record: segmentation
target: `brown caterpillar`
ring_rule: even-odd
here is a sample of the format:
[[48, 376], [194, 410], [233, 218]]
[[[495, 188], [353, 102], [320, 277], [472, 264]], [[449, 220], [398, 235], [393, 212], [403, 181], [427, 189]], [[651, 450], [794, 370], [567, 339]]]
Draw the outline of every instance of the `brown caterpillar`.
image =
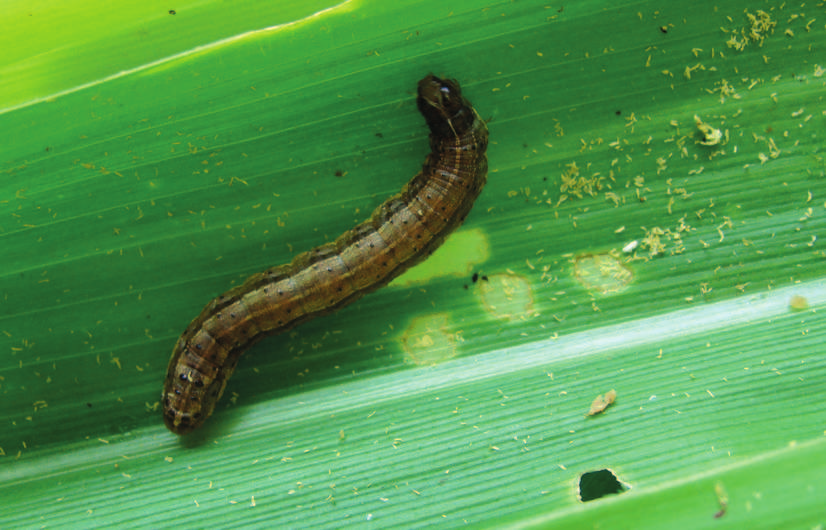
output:
[[241, 354], [265, 336], [281, 333], [305, 321], [332, 312], [385, 285], [411, 267], [427, 258], [466, 217], [486, 181], [488, 131], [485, 123], [462, 95], [456, 80], [443, 80], [430, 74], [418, 83], [417, 106], [429, 126], [431, 151], [419, 173], [397, 194], [376, 208], [370, 219], [343, 234], [334, 241], [298, 255], [288, 264], [275, 267], [250, 277], [241, 285], [212, 300], [189, 326], [176, 343], [169, 363], [162, 396], [164, 422], [172, 432], [183, 435], [202, 425], [212, 413]]

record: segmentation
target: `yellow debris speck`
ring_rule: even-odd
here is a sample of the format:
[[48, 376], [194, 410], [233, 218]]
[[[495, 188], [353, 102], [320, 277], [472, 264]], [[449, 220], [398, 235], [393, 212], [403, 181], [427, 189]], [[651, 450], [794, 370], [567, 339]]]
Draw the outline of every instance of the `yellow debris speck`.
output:
[[721, 130], [704, 123], [696, 114], [694, 117], [695, 124], [697, 128], [703, 136], [699, 143], [706, 146], [711, 146], [718, 145], [721, 141], [723, 136]]

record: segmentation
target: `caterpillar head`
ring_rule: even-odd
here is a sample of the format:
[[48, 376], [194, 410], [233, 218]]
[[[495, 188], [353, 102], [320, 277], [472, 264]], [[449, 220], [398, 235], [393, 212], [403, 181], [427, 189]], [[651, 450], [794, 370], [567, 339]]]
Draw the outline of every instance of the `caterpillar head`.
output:
[[187, 434], [204, 423], [212, 413], [226, 385], [226, 377], [209, 378], [198, 371], [183, 364], [178, 364], [174, 369], [169, 371], [162, 398], [164, 422], [171, 431], [180, 435]]
[[474, 113], [472, 108], [462, 95], [460, 86], [456, 80], [442, 79], [430, 74], [419, 82], [417, 104], [419, 110], [423, 115], [433, 135], [440, 137], [451, 136], [460, 136], [466, 132], [473, 122], [474, 118]]

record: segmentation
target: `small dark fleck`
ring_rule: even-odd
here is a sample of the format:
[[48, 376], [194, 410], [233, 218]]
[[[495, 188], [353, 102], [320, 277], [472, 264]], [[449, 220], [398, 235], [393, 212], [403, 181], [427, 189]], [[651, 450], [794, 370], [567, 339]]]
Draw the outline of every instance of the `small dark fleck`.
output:
[[340, 170], [336, 170], [334, 174], [335, 174], [336, 177], [342, 177], [345, 175], [344, 171]]
[[620, 111], [622, 110], [616, 110], [615, 113], [615, 115], [620, 116], [622, 112]]
[[46, 152], [49, 152], [50, 151], [50, 147], [47, 146], [45, 149]]
[[661, 33], [666, 34], [668, 33], [668, 27], [666, 26], [660, 26], [659, 30], [660, 28]]
[[479, 278], [479, 274], [478, 273], [474, 273], [472, 276], [472, 282], [475, 283], [477, 282]]
[[174, 10], [169, 10], [168, 14], [169, 13], [171, 15], [176, 15], [176, 11]]
[[92, 408], [93, 405], [91, 403], [87, 403], [86, 405], [88, 408]]
[[481, 278], [483, 281], [488, 282], [489, 280], [489, 278], [485, 275], [484, 274]]
[[378, 132], [374, 135], [379, 138], [383, 138], [383, 134], [380, 132]]

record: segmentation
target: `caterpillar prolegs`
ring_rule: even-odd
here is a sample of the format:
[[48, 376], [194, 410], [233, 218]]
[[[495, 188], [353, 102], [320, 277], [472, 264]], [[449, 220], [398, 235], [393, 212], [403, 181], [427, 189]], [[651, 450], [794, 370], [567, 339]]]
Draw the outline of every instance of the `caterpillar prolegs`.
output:
[[411, 267], [427, 258], [466, 217], [486, 181], [488, 132], [485, 124], [462, 93], [456, 80], [441, 79], [430, 74], [418, 83], [417, 105], [430, 130], [430, 151], [420, 172], [397, 194], [376, 208], [369, 219], [343, 234], [334, 241], [297, 255], [291, 263], [274, 267], [250, 277], [241, 285], [212, 300], [187, 328], [176, 343], [169, 363], [162, 396], [164, 422], [171, 431], [183, 435], [202, 425], [212, 413], [242, 353], [264, 337], [284, 332], [303, 322], [334, 311], [385, 285]]

